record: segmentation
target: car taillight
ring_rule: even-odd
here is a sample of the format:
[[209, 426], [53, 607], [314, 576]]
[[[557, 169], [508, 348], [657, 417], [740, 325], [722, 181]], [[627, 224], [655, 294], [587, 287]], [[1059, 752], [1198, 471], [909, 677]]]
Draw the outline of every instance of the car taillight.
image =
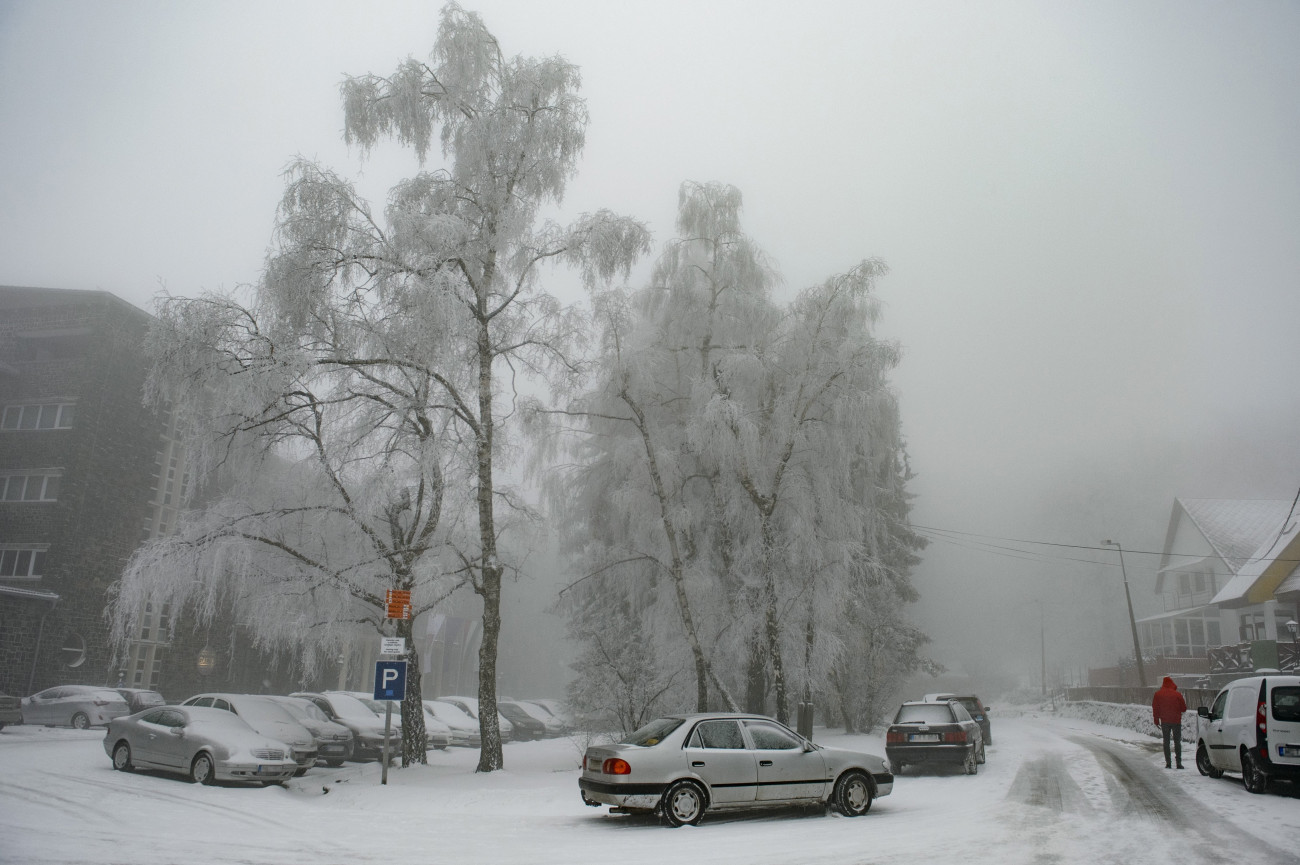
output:
[[966, 732], [961, 730], [951, 732], [945, 732], [943, 735], [943, 741], [946, 743], [962, 743], [966, 742], [967, 738]]
[[889, 731], [886, 736], [886, 743], [901, 743], [905, 742], [905, 734], [901, 732], [897, 732]]
[[1259, 740], [1262, 744], [1266, 740], [1267, 732], [1267, 708], [1265, 700], [1261, 699], [1257, 704], [1256, 722]]
[[604, 774], [619, 775], [625, 775], [630, 774], [630, 766], [625, 760], [618, 758], [610, 758], [605, 760], [601, 767]]

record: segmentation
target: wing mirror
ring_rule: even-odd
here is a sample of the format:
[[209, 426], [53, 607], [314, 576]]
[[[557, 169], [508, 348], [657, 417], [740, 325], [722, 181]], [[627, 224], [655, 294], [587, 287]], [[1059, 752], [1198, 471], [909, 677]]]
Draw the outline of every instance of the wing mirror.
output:
[[1197, 710], [1198, 716], [1207, 719], [1211, 718], [1210, 708], [1205, 706], [1200, 706]]

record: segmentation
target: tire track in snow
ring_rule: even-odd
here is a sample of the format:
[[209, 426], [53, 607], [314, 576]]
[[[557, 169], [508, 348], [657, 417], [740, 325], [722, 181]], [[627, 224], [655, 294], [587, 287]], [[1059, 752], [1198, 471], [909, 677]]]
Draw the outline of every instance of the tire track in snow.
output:
[[1187, 861], [1219, 865], [1250, 861], [1254, 865], [1267, 862], [1279, 865], [1296, 865], [1295, 851], [1284, 851], [1240, 830], [1165, 779], [1162, 773], [1169, 770], [1160, 769], [1133, 753], [1133, 749], [1092, 738], [1069, 736], [1068, 740], [1082, 746], [1092, 753], [1111, 783], [1113, 809], [1116, 814], [1131, 815], [1157, 823], [1168, 824], [1178, 833], [1191, 836], [1196, 840], [1186, 846]]
[[[279, 828], [282, 824], [277, 821], [266, 818], [257, 813], [210, 802], [187, 799], [152, 790], [142, 785], [131, 791], [132, 796], [164, 802], [168, 804], [193, 809], [205, 814], [216, 812], [225, 813], [241, 820], [259, 824], [271, 828]], [[121, 794], [121, 785], [66, 773], [50, 772], [50, 777], [72, 781], [80, 785], [100, 788], [117, 794]], [[137, 778], [145, 778], [150, 776], [142, 773], [133, 773]]]

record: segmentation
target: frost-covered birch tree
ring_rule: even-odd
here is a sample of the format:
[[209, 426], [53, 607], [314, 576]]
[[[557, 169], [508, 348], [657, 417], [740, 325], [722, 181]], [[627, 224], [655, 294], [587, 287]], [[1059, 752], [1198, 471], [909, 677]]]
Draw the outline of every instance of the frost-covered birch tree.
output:
[[[200, 323], [193, 328], [198, 346], [236, 339], [220, 375], [233, 379], [257, 377], [253, 416], [292, 424], [279, 446], [315, 455], [338, 475], [392, 478], [389, 487], [364, 496], [407, 532], [407, 503], [430, 507], [433, 466], [442, 466], [440, 490], [467, 488], [472, 496], [462, 530], [447, 532], [443, 551], [482, 599], [483, 635], [479, 654], [480, 772], [503, 767], [495, 694], [504, 562], [499, 539], [523, 499], [498, 481], [518, 375], [563, 378], [573, 373], [584, 318], [540, 287], [539, 270], [548, 261], [575, 266], [589, 287], [625, 272], [649, 244], [643, 225], [603, 210], [562, 226], [539, 218], [540, 207], [560, 200], [584, 145], [587, 115], [577, 68], [560, 57], [507, 57], [479, 17], [453, 3], [445, 6], [429, 60], [407, 59], [389, 76], [348, 77], [342, 85], [345, 140], [365, 152], [388, 136], [413, 149], [422, 169], [438, 140], [442, 164], [397, 184], [382, 214], [375, 212], [344, 177], [304, 159], [292, 165], [277, 221], [277, 241], [251, 309], [234, 308], [218, 316], [220, 334]], [[381, 434], [423, 474], [372, 473], [374, 436]], [[316, 436], [315, 416], [355, 406], [352, 439]], [[303, 388], [303, 379], [329, 381], [325, 389]], [[175, 399], [178, 387], [207, 385], [193, 378], [167, 391]], [[369, 436], [374, 415], [390, 419]], [[176, 382], [175, 371], [161, 370], [160, 379]], [[264, 337], [273, 322], [276, 338]]]
[[[657, 616], [655, 598], [675, 597], [681, 626], [666, 635], [693, 647], [699, 706], [706, 681], [725, 699], [738, 686], [744, 689], [746, 709], [787, 717], [792, 682], [802, 682], [804, 698], [825, 693], [834, 664], [848, 651], [855, 626], [847, 612], [863, 586], [896, 580], [906, 595], [909, 561], [889, 556], [898, 538], [907, 536], [906, 507], [894, 508], [894, 478], [881, 483], [880, 466], [898, 466], [903, 453], [897, 406], [887, 379], [898, 360], [898, 347], [873, 335], [879, 307], [872, 288], [885, 267], [872, 259], [803, 292], [785, 307], [771, 299], [772, 272], [758, 248], [739, 229], [740, 192], [719, 184], [685, 184], [679, 202], [678, 238], [662, 254], [649, 287], [604, 309], [601, 376], [569, 410], [586, 421], [576, 458], [558, 487], [590, 585], [576, 590], [638, 600], [631, 608]], [[601, 606], [585, 601], [569, 608], [580, 624]], [[662, 662], [674, 657], [663, 641], [656, 647]], [[675, 591], [659, 592], [659, 577], [667, 577]], [[887, 620], [900, 608], [895, 604], [880, 614]]]

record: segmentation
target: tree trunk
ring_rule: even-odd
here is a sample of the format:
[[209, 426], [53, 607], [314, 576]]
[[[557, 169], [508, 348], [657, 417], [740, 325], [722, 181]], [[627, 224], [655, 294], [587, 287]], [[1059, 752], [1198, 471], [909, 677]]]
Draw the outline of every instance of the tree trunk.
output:
[[407, 663], [406, 688], [400, 711], [403, 749], [402, 765], [406, 767], [416, 763], [427, 764], [427, 733], [422, 699], [420, 662], [413, 637], [413, 619], [398, 619], [397, 624], [397, 635], [405, 639], [405, 659]]
[[[478, 690], [481, 749], [477, 771], [487, 773], [504, 767], [496, 698], [496, 673], [500, 628], [501, 567], [498, 561], [494, 517], [493, 443], [494, 423], [492, 404], [493, 391], [491, 338], [485, 298], [486, 287], [480, 291], [478, 348], [479, 378], [479, 427], [477, 439], [477, 499], [480, 535], [482, 578], [477, 588], [483, 602], [482, 625], [483, 631], [479, 654], [479, 686]], [[495, 272], [489, 267], [483, 277], [485, 286], [490, 284]]]

